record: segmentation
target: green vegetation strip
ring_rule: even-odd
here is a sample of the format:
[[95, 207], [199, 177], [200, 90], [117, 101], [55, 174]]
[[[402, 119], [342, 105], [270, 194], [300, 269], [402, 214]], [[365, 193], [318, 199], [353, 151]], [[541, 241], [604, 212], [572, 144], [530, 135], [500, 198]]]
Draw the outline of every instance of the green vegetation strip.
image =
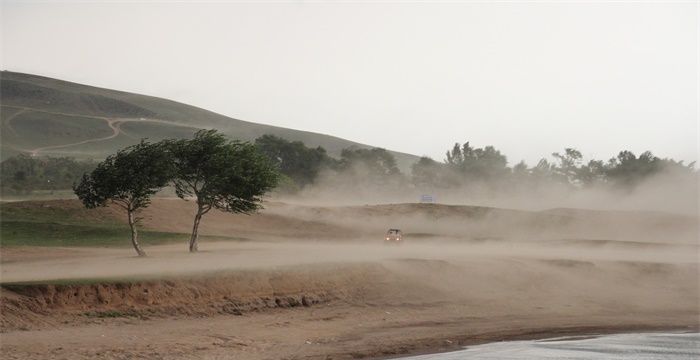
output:
[[[33, 222], [19, 221], [2, 221], [0, 223], [0, 245], [4, 247], [11, 246], [94, 246], [117, 247], [130, 247], [130, 230], [126, 227], [116, 227]], [[184, 234], [149, 231], [141, 231], [139, 235], [142, 243], [148, 245], [162, 244], [172, 242], [184, 242], [189, 236]]]
[[[14, 203], [0, 203], [0, 247], [22, 246], [84, 246], [107, 247], [131, 247], [129, 227], [125, 224], [120, 223], [107, 214], [85, 209], [81, 207], [63, 207], [55, 205], [45, 205]], [[139, 239], [142, 244], [152, 245], [181, 242], [185, 243], [190, 234], [165, 232], [146, 230], [139, 230]], [[204, 236], [205, 240], [229, 240], [240, 241], [245, 239], [233, 237], [224, 237]]]

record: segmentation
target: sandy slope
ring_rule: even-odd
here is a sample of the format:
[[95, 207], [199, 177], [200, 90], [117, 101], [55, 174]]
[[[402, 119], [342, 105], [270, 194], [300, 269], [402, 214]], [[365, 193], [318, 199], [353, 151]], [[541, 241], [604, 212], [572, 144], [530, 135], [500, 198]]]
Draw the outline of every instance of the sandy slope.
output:
[[[204, 221], [204, 233], [243, 236], [250, 241], [205, 243], [201, 254], [187, 254], [185, 244], [150, 247], [148, 259], [134, 258], [129, 249], [4, 249], [2, 256], [2, 358], [89, 358], [240, 359], [347, 358], [376, 357], [450, 348], [476, 342], [567, 333], [672, 328], [698, 328], [699, 302], [697, 223], [694, 219], [647, 213], [605, 213], [563, 210], [533, 213], [493, 209], [415, 204], [326, 208], [271, 204], [263, 215], [249, 216], [215, 213]], [[178, 230], [189, 227], [190, 206], [182, 202], [158, 200], [146, 215], [148, 228]], [[403, 246], [381, 246], [375, 234], [396, 223], [409, 234]], [[91, 278], [87, 283], [46, 285], [48, 279]], [[6, 285], [7, 281], [41, 281], [25, 286]]]

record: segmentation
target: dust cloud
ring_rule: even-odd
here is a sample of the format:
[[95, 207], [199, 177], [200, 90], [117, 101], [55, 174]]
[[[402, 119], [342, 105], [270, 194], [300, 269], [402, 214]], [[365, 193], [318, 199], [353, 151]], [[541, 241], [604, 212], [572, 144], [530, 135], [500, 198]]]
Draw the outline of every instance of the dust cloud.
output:
[[280, 200], [297, 203], [331, 206], [420, 202], [423, 195], [430, 195], [434, 202], [444, 204], [485, 206], [536, 211], [557, 208], [574, 208], [616, 211], [655, 211], [697, 216], [700, 197], [700, 175], [696, 172], [685, 172], [669, 169], [645, 178], [637, 183], [622, 186], [601, 182], [585, 185], [570, 185], [548, 179], [512, 179], [491, 181], [477, 180], [454, 180], [440, 186], [425, 186], [413, 184], [406, 176], [396, 175], [379, 178], [366, 176], [365, 172], [351, 171], [339, 173], [328, 171], [321, 174], [316, 182], [294, 195], [275, 194]]
[[[543, 198], [539, 194], [483, 197], [482, 204], [501, 207], [473, 206], [473, 187], [435, 194], [440, 204], [422, 204], [415, 201], [421, 190], [400, 187], [384, 192], [382, 187], [361, 187], [358, 193], [320, 185], [294, 197], [278, 195], [268, 199], [262, 212], [253, 216], [212, 211], [202, 219], [200, 253], [189, 254], [185, 243], [145, 247], [148, 258], [137, 258], [131, 248], [5, 248], [1, 257], [3, 341], [22, 358], [41, 359], [51, 350], [35, 350], [37, 338], [57, 349], [66, 345], [53, 337], [54, 330], [106, 334], [99, 346], [127, 357], [142, 357], [154, 351], [172, 358], [218, 357], [279, 358], [291, 353], [320, 358], [326, 353], [351, 353], [369, 357], [435, 349], [447, 339], [474, 338], [493, 341], [521, 336], [599, 331], [619, 331], [678, 328], [696, 330], [700, 296], [698, 221], [685, 194], [694, 189], [675, 189], [685, 195], [673, 196], [669, 188], [650, 182], [629, 193], [617, 192], [618, 199], [597, 188], [597, 209], [573, 208], [586, 203], [569, 190]], [[195, 209], [193, 202], [158, 197], [142, 214], [144, 229], [188, 233]], [[245, 328], [245, 346], [200, 348], [202, 328], [216, 334], [232, 334]], [[94, 340], [87, 336], [76, 336], [64, 358], [94, 359]], [[81, 208], [77, 200], [13, 203], [4, 206]], [[114, 208], [101, 208], [85, 213], [85, 222], [92, 216], [124, 221], [124, 216]], [[384, 244], [384, 234], [388, 228], [403, 229], [403, 244]], [[90, 314], [127, 314], [128, 319], [94, 321]], [[264, 311], [296, 306], [312, 310]], [[669, 201], [661, 207], [653, 201], [661, 197]]]

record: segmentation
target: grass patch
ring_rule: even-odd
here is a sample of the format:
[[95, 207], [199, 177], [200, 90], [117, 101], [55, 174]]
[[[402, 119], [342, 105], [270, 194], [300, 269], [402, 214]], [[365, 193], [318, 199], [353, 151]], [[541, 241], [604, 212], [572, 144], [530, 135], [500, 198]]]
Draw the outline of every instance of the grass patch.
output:
[[[52, 247], [71, 246], [131, 247], [130, 232], [128, 225], [119, 222], [108, 212], [97, 209], [89, 210], [74, 202], [52, 202], [34, 202], [0, 203], [0, 246], [4, 247], [21, 246], [47, 246]], [[139, 229], [139, 242], [144, 246], [179, 242], [184, 243], [189, 238], [189, 234], [165, 232]], [[245, 239], [229, 237], [202, 236], [201, 240], [233, 240], [240, 241]]]
[[[46, 222], [20, 221], [7, 221], [3, 219], [0, 223], [0, 245], [5, 246], [91, 246], [124, 247], [131, 246], [130, 239], [130, 231], [128, 227], [113, 226], [83, 225], [66, 224]], [[183, 242], [188, 239], [188, 235], [184, 234], [149, 231], [139, 231], [139, 240], [144, 245], [154, 245], [172, 242]]]
[[[127, 226], [82, 225], [53, 223], [46, 223], [26, 221], [5, 221], [3, 218], [0, 222], [0, 246], [4, 247], [21, 246], [74, 247], [88, 246], [101, 247], [131, 247], [130, 230]], [[185, 243], [189, 238], [190, 234], [139, 230], [139, 242], [144, 246], [172, 243]], [[236, 237], [206, 236], [200, 236], [200, 240], [211, 241], [246, 241], [247, 239]]]
[[94, 209], [87, 209], [81, 205], [78, 201], [62, 200], [56, 201], [36, 201], [4, 202], [0, 203], [0, 220], [4, 222], [16, 221], [38, 223], [55, 223], [80, 225], [84, 224], [118, 226], [123, 224], [115, 219], [111, 214], [102, 208]]
[[[32, 202], [0, 203], [0, 246], [130, 246], [130, 231], [126, 225], [120, 223], [106, 212], [97, 210], [88, 210], [76, 203], [59, 201], [61, 202]], [[172, 241], [183, 240], [187, 237], [183, 234], [173, 234], [143, 231], [142, 236], [144, 244], [155, 244], [167, 242], [170, 237]]]

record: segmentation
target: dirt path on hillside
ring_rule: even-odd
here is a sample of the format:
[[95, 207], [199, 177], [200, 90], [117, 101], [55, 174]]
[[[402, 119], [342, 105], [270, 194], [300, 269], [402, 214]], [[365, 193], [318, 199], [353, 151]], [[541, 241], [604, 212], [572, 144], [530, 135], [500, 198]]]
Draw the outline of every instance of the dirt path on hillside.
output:
[[7, 128], [14, 136], [18, 136], [13, 127], [12, 126], [11, 121], [18, 116], [28, 111], [26, 109], [22, 109], [10, 116], [6, 119]]
[[40, 152], [48, 150], [52, 150], [75, 146], [95, 142], [103, 141], [108, 140], [114, 138], [119, 135], [121, 131], [119, 127], [123, 120], [108, 119], [104, 119], [112, 131], [113, 133], [105, 137], [90, 139], [78, 142], [66, 144], [51, 146], [36, 148], [28, 151], [30, 155], [34, 157], [38, 156]]
[[39, 112], [58, 115], [74, 117], [78, 117], [101, 120], [105, 121], [107, 125], [113, 133], [104, 137], [89, 139], [77, 142], [65, 144], [42, 147], [31, 149], [23, 149], [22, 151], [28, 152], [32, 156], [37, 156], [42, 152], [76, 146], [113, 139], [119, 135], [124, 133], [119, 126], [128, 122], [146, 122], [166, 124], [172, 126], [178, 126], [192, 128], [196, 127], [159, 119], [137, 118], [111, 118], [107, 117], [57, 112], [43, 110], [26, 107], [22, 107], [3, 105], [2, 106], [11, 108], [20, 109], [22, 110], [7, 120], [8, 126], [15, 135], [17, 135], [11, 125], [10, 120], [22, 113], [31, 112]]

